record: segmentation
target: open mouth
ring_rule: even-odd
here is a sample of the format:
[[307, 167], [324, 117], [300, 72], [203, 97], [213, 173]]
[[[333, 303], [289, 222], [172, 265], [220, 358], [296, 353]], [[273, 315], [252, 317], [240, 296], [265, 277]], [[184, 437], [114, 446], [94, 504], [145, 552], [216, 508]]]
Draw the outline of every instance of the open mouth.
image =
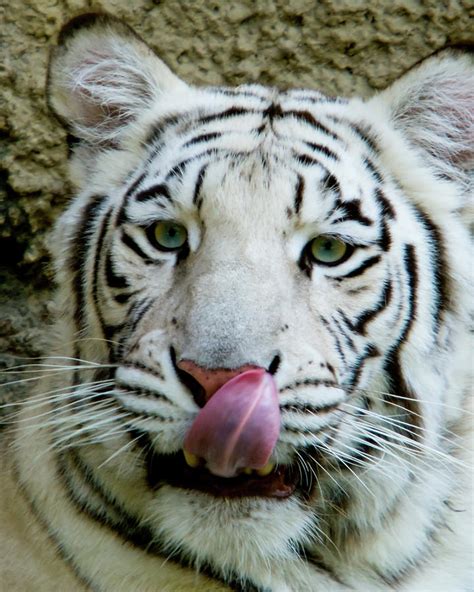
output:
[[217, 497], [249, 497], [253, 496], [284, 499], [290, 497], [295, 491], [298, 485], [302, 485], [299, 472], [292, 466], [276, 466], [267, 475], [259, 475], [256, 470], [248, 474], [243, 472], [235, 477], [220, 477], [211, 473], [203, 466], [192, 467], [187, 464], [183, 452], [166, 455], [150, 454], [147, 460], [148, 481], [152, 487], [157, 488], [165, 484], [185, 489], [202, 491]]

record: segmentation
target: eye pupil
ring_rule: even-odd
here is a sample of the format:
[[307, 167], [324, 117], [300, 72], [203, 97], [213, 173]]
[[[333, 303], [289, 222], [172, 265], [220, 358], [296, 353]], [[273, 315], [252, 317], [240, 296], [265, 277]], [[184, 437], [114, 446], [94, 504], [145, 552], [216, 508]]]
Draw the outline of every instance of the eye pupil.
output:
[[334, 265], [342, 261], [348, 252], [349, 246], [341, 240], [337, 238], [325, 235], [321, 235], [312, 240], [310, 244], [310, 253], [315, 262], [325, 265]]
[[187, 232], [185, 227], [173, 221], [159, 221], [152, 227], [153, 229], [152, 235], [153, 241], [159, 249], [170, 251], [181, 249], [186, 244], [187, 238]]
[[332, 242], [328, 240], [327, 240], [323, 242], [322, 249], [329, 252], [332, 250], [334, 250], [334, 246]]

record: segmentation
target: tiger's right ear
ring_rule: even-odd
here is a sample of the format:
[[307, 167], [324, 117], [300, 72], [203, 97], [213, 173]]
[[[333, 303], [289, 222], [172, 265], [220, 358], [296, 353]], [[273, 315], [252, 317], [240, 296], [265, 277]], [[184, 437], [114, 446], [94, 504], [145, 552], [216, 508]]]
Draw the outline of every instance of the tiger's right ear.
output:
[[144, 41], [126, 24], [110, 15], [93, 13], [76, 17], [64, 26], [60, 33], [57, 47], [52, 52], [49, 65], [47, 85], [48, 102], [51, 109], [73, 136], [98, 144], [113, 143], [126, 127], [152, 106], [163, 93], [186, 88], [186, 84], [173, 74]]

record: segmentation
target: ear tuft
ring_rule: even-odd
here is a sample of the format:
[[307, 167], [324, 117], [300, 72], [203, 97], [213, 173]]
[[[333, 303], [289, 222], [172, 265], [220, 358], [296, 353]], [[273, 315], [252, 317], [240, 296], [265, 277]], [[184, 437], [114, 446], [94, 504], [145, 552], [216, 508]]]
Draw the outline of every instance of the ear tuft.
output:
[[95, 143], [111, 143], [119, 136], [126, 125], [141, 116], [162, 94], [186, 86], [156, 55], [146, 43], [127, 25], [118, 19], [106, 14], [91, 13], [76, 17], [64, 26], [59, 35], [58, 45], [52, 52], [49, 66], [47, 88], [50, 108], [73, 135]]
[[393, 124], [400, 129], [411, 143], [423, 152], [424, 158], [439, 175], [458, 182], [465, 186], [469, 184], [471, 171], [474, 164], [474, 64], [471, 56], [466, 53], [450, 50], [438, 56], [430, 58], [404, 76], [373, 100], [377, 102], [382, 101], [388, 106]]

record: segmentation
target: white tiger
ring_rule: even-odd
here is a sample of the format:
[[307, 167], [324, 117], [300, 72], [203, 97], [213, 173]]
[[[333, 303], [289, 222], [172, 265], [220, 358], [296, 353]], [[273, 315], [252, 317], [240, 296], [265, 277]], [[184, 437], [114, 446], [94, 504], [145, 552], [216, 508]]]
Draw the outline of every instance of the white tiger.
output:
[[70, 172], [79, 192], [59, 221], [51, 243], [56, 267], [60, 309], [53, 335], [48, 379], [23, 404], [3, 439], [0, 518], [1, 589], [9, 592], [78, 591], [114, 592], [183, 591], [466, 592], [474, 590], [472, 576], [471, 412], [468, 401], [471, 363], [468, 334], [472, 263], [467, 223], [473, 139], [473, 71], [471, 57], [454, 51], [430, 59], [371, 100], [332, 98], [311, 90], [279, 90], [254, 84], [233, 88], [195, 88], [178, 79], [127, 25], [105, 14], [77, 17], [63, 29], [50, 63], [48, 90], [51, 107], [75, 139]]

